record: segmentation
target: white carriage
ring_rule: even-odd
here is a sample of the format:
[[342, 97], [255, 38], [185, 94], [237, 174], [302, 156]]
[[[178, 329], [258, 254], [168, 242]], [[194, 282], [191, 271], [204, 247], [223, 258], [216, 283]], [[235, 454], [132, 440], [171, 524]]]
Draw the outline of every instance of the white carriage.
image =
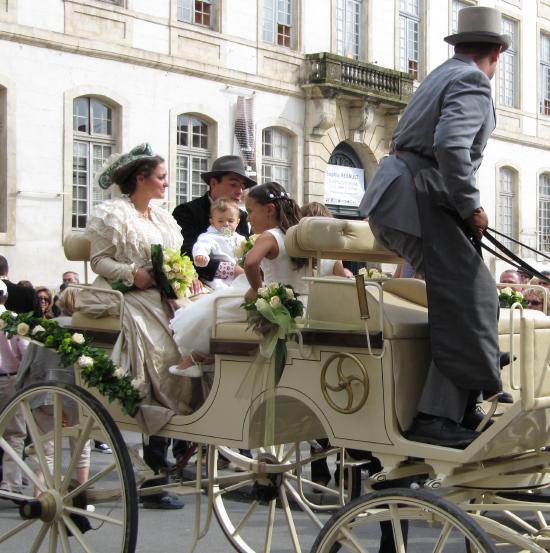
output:
[[[312, 553], [392, 551], [550, 552], [550, 527], [547, 522], [550, 499], [544, 492], [550, 481], [548, 467], [550, 380], [547, 369], [550, 341], [550, 318], [517, 307], [500, 315], [500, 347], [519, 359], [503, 372], [504, 386], [516, 399], [512, 405], [487, 404], [493, 423], [464, 451], [413, 442], [402, 437], [413, 418], [430, 358], [426, 293], [423, 282], [412, 279], [388, 279], [358, 288], [353, 280], [334, 277], [310, 278], [307, 311], [298, 335], [288, 343], [288, 358], [282, 379], [274, 391], [256, 390], [253, 397], [243, 397], [236, 392], [256, 353], [259, 339], [246, 328], [246, 322], [213, 325], [211, 343], [216, 362], [212, 386], [204, 405], [188, 416], [175, 416], [160, 434], [200, 443], [195, 480], [173, 484], [177, 493], [197, 495], [193, 547], [207, 530], [213, 512], [231, 544], [241, 552], [303, 551], [304, 543], [316, 537]], [[136, 549], [138, 485], [148, 475], [145, 465], [125, 445], [120, 431], [141, 431], [134, 420], [92, 388], [46, 383], [22, 390], [0, 415], [0, 436], [16, 409], [22, 408], [33, 443], [26, 461], [17, 461], [36, 490], [36, 497], [0, 492], [0, 498], [21, 500], [20, 515], [9, 529], [0, 534], [0, 544], [16, 540], [19, 533], [34, 532], [32, 551], [112, 551], [130, 553]], [[367, 223], [308, 217], [287, 232], [286, 247], [292, 256], [382, 262], [399, 261], [375, 243]], [[113, 461], [91, 473], [85, 484], [73, 481], [78, 451], [89, 437], [101, 438], [113, 447]], [[338, 454], [341, 470], [351, 476], [334, 488], [312, 482], [309, 472], [310, 461]], [[73, 328], [86, 330], [108, 349], [119, 330], [118, 318], [88, 320], [77, 312], [73, 318]], [[51, 393], [54, 428], [43, 433], [36, 424], [32, 409], [34, 398], [46, 392]], [[349, 450], [364, 450], [380, 459], [383, 470], [371, 471], [361, 484], [357, 467], [366, 460], [348, 455]], [[73, 237], [65, 245], [68, 259], [87, 259], [86, 243]], [[80, 416], [77, 425], [63, 423], [63, 405], [69, 400], [78, 403]], [[216, 463], [219, 452], [243, 470], [237, 474], [219, 471]], [[236, 511], [227, 498], [244, 490], [249, 505]], [[273, 437], [266, 443], [265, 422], [267, 408], [274, 413]], [[53, 465], [48, 466], [42, 444], [54, 441]], [[295, 522], [297, 511], [304, 512], [314, 531]], [[88, 518], [95, 530], [82, 533], [78, 517]], [[321, 437], [329, 439], [330, 448], [313, 447]], [[201, 512], [200, 493], [208, 491], [206, 510]], [[0, 439], [6, 455], [16, 456], [4, 439]], [[64, 446], [68, 437], [73, 439], [72, 454]], [[239, 452], [239, 448], [253, 450], [252, 459]], [[261, 539], [257, 541], [258, 525], [266, 526]], [[141, 494], [156, 492], [156, 488], [139, 489]], [[86, 511], [86, 504], [95, 504], [95, 512]], [[44, 477], [36, 477], [36, 464]]]

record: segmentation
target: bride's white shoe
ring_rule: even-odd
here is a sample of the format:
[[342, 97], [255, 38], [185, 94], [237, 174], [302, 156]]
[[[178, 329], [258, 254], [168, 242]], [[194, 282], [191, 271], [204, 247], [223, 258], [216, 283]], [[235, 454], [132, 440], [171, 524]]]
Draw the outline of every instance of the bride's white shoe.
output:
[[202, 377], [203, 373], [202, 366], [194, 364], [186, 368], [181, 368], [177, 365], [170, 366], [168, 370], [171, 375], [180, 376], [194, 378], [198, 378]]

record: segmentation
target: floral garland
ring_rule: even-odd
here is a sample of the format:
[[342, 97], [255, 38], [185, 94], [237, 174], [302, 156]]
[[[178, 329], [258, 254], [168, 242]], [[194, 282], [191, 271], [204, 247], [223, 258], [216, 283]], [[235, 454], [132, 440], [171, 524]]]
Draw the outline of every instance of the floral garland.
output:
[[524, 298], [522, 293], [513, 289], [510, 287], [505, 287], [499, 291], [499, 301], [500, 307], [504, 308], [508, 308], [512, 307], [516, 303], [520, 303], [524, 307], [528, 307], [528, 302]]
[[60, 327], [57, 322], [33, 316], [33, 313], [17, 314], [6, 310], [0, 316], [0, 330], [5, 332], [9, 338], [16, 336], [30, 340], [50, 349], [57, 353], [63, 366], [68, 367], [72, 365], [80, 369], [81, 378], [87, 386], [94, 387], [111, 402], [118, 401], [124, 413], [130, 416], [134, 416], [144, 396], [145, 388], [145, 381], [131, 378], [124, 369], [117, 367], [103, 351], [91, 345], [90, 339], [81, 333], [72, 333]]
[[383, 280], [388, 278], [385, 274], [379, 271], [378, 269], [374, 268], [369, 269], [365, 268], [361, 268], [358, 272], [359, 275], [364, 275], [366, 279], [379, 280]]

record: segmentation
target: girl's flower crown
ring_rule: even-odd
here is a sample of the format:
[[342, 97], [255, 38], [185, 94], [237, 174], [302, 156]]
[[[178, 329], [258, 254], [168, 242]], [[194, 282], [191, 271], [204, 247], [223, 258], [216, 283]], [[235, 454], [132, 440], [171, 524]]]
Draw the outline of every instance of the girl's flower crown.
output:
[[285, 191], [281, 191], [281, 192], [277, 194], [271, 193], [271, 192], [266, 194], [266, 197], [271, 200], [278, 200], [290, 197], [288, 193]]

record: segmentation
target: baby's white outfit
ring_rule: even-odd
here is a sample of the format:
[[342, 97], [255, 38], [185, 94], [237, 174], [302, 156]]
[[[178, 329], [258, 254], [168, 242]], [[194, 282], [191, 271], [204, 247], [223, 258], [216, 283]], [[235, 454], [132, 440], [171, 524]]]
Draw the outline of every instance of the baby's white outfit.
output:
[[[207, 263], [212, 259], [234, 263], [238, 262], [234, 251], [247, 239], [245, 237], [235, 232], [230, 232], [226, 229], [219, 230], [210, 225], [205, 233], [200, 234], [192, 249], [193, 260], [198, 256], [203, 256], [207, 258]], [[219, 278], [215, 278], [211, 281], [206, 282], [212, 289], [222, 288], [226, 288], [231, 284], [232, 280]]]

